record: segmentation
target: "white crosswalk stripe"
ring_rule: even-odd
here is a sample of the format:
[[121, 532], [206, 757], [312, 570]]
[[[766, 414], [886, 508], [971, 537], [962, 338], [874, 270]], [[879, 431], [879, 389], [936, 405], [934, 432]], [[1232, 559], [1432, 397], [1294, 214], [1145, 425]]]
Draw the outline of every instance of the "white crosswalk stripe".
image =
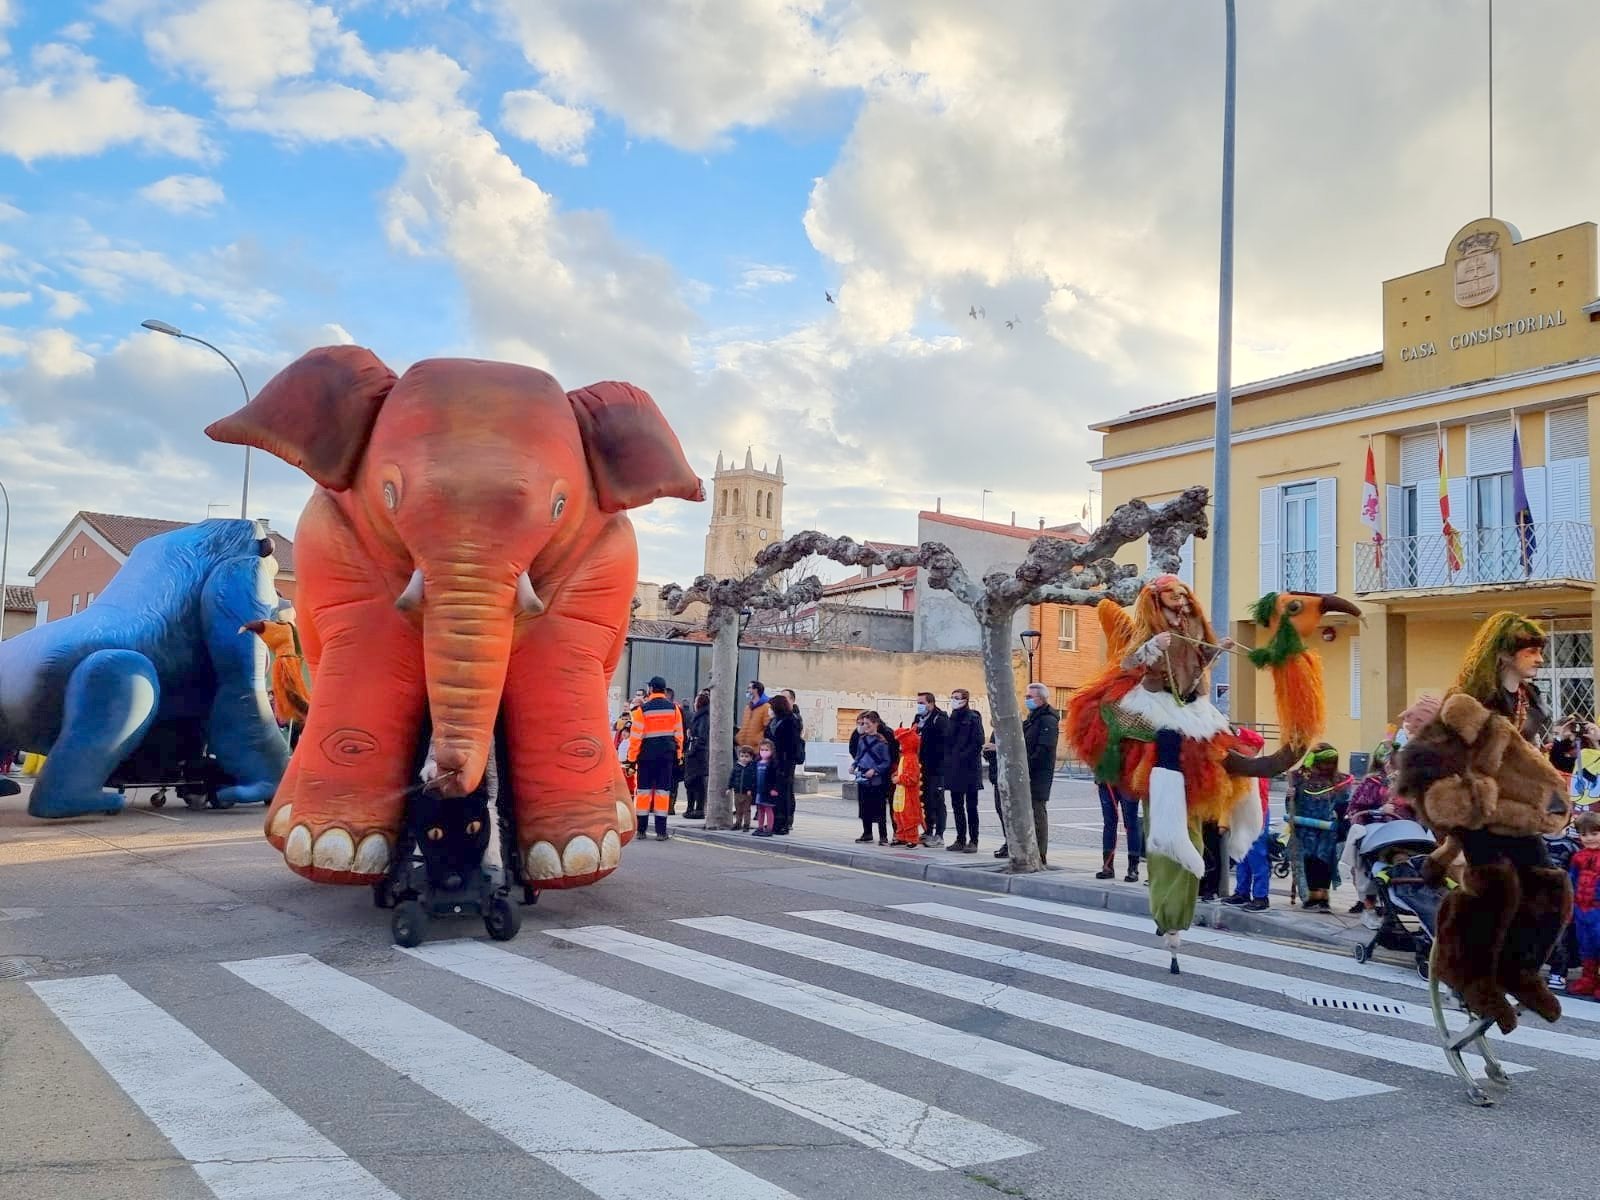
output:
[[[1185, 959], [1184, 969], [1188, 974], [1275, 993], [1309, 1004], [1320, 998], [1360, 1006], [1383, 1006], [1376, 1015], [1430, 1027], [1435, 1024], [1431, 1011], [1422, 1005], [1398, 1003], [1388, 997], [1336, 987], [1309, 980], [1250, 967], [1191, 955]], [[949, 908], [948, 918], [994, 931], [1008, 933], [1071, 948], [1165, 969], [1170, 959], [1167, 951], [1061, 928], [984, 913], [975, 914], [948, 906], [915, 904], [894, 906], [898, 911], [921, 912], [929, 908]], [[1565, 1034], [1523, 1023], [1506, 1039], [1512, 1043], [1600, 1062], [1600, 1039]], [[1466, 1018], [1458, 1013], [1453, 1024], [1464, 1029]]]
[[[1196, 927], [1184, 932], [1184, 942], [1218, 948], [1239, 955], [1307, 966], [1320, 970], [1425, 991], [1430, 985], [1413, 969], [1376, 961], [1358, 962], [1351, 957], [1220, 931]], [[988, 898], [986, 903], [1148, 934], [1153, 926], [1150, 918], [1105, 910], [1075, 907], [1057, 902], [1024, 897], [1004, 896]], [[1563, 1019], [1600, 1024], [1600, 1005], [1563, 1002]], [[1539, 1017], [1528, 1013], [1526, 1018], [1536, 1029], [1544, 1025]]]
[[174, 1018], [117, 977], [100, 975], [29, 983], [38, 996], [189, 1163], [218, 1200], [309, 1200], [313, 1197], [338, 1197], [342, 1200], [400, 1200], [389, 1189]]
[[[606, 925], [559, 929], [509, 948], [468, 940], [431, 943], [391, 960], [381, 988], [302, 953], [216, 964], [259, 993], [279, 1037], [308, 1022], [333, 1052], [368, 1058], [354, 1074], [387, 1068], [427, 1095], [418, 1102], [478, 1123], [531, 1158], [519, 1171], [552, 1171], [601, 1200], [789, 1200], [818, 1193], [817, 1157], [853, 1143], [867, 1149], [850, 1176], [870, 1190], [872, 1173], [914, 1170], [938, 1192], [937, 1179], [1040, 1152], [1042, 1108], [1073, 1137], [1113, 1126], [1149, 1132], [1300, 1103], [1363, 1100], [1410, 1088], [1454, 1091], [1427, 1008], [1386, 994], [1400, 980], [1379, 973], [1365, 992], [1322, 984], [1316, 972], [1350, 975], [1338, 957], [1197, 929], [1182, 981], [1167, 975], [1165, 949], [1082, 930], [1075, 922], [1148, 933], [1147, 921], [1009, 897], [1010, 904], [914, 903], [867, 910], [807, 909], [754, 920], [721, 915], [666, 922], [672, 941]], [[42, 1003], [156, 1128], [218, 1200], [410, 1200], [405, 1173], [360, 1160], [393, 1137], [362, 1136], [360, 1113], [333, 1135], [312, 1127], [327, 1100], [280, 1068], [271, 1077], [276, 1096], [248, 1073], [267, 1051], [247, 1041], [237, 1063], [162, 1007], [162, 982], [105, 975], [28, 982]], [[657, 1106], [668, 1075], [697, 1098], [659, 1124], [632, 1110], [632, 1086], [616, 1101], [618, 1056], [655, 1073], [645, 1092]], [[1514, 1047], [1600, 1061], [1600, 1039], [1542, 1027], [1519, 1030]], [[471, 1033], [421, 1005], [465, 988], [465, 1013], [495, 1006], [502, 1020]], [[519, 1015], [562, 1031], [501, 1046], [489, 1029]], [[982, 1102], [979, 1081], [1000, 1085], [1033, 1107]], [[563, 943], [600, 952], [550, 965], [543, 952]], [[1115, 1007], [1062, 997], [1058, 983], [1115, 998]], [[1293, 1011], [1317, 997], [1369, 1008]], [[816, 963], [829, 970], [837, 989], [809, 981]], [[730, 1138], [724, 1127], [736, 1104], [745, 1130]], [[1389, 1032], [1376, 1031], [1386, 1019], [1430, 1028]], [[813, 1127], [767, 1140], [763, 1126]], [[583, 1053], [583, 1038], [607, 1040], [605, 1054]], [[1350, 1072], [1350, 1063], [1386, 1072], [1374, 1080]], [[778, 1028], [773, 1046], [748, 1030]], [[546, 1065], [526, 1045], [550, 1047]]]
[[821, 1124], [925, 1170], [967, 1166], [1025, 1155], [1039, 1147], [984, 1125], [661, 1006], [591, 982], [481, 942], [459, 941], [428, 945], [407, 952], [418, 959], [618, 1039]]
[[[807, 920], [882, 937], [1122, 995], [1188, 1013], [1195, 1013], [1315, 1046], [1323, 1046], [1444, 1075], [1454, 1074], [1437, 1046], [1353, 1028], [1330, 1021], [1282, 1011], [1213, 994], [1082, 965], [1073, 962], [836, 911], [793, 913]], [[921, 910], [920, 915], [956, 920], [943, 905]], [[1482, 1060], [1468, 1055], [1476, 1070], [1483, 1071]], [[1518, 1065], [1504, 1064], [1509, 1073], [1528, 1070]]]
[[223, 964], [229, 970], [478, 1121], [605, 1200], [702, 1200], [707, 1196], [738, 1196], [758, 1200], [784, 1200], [792, 1194], [689, 1142], [385, 993], [302, 954]]
[[1060, 1104], [1147, 1131], [1234, 1114], [1233, 1110], [1043, 1056], [1021, 1048], [956, 1030], [910, 1014], [688, 948], [605, 927], [544, 930], [548, 935], [599, 950], [775, 1008], [815, 1022], [1028, 1092]]
[[1388, 1086], [1284, 1059], [1239, 1049], [1181, 1031], [983, 979], [733, 917], [681, 919], [678, 924], [735, 938], [747, 939], [771, 949], [959, 999], [983, 1007], [1162, 1058], [1320, 1100], [1344, 1099], [1394, 1090]]

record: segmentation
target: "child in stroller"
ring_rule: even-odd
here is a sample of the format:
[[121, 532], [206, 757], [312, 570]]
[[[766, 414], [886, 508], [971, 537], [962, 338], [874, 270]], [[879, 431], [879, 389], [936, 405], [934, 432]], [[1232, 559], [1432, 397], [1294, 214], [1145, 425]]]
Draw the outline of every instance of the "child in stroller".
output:
[[1418, 976], [1427, 980], [1439, 906], [1446, 890], [1423, 883], [1422, 866], [1437, 841], [1418, 821], [1400, 820], [1379, 825], [1366, 835], [1358, 848], [1362, 862], [1378, 890], [1382, 917], [1369, 940], [1353, 948], [1357, 961], [1366, 962], [1379, 947], [1413, 954]]

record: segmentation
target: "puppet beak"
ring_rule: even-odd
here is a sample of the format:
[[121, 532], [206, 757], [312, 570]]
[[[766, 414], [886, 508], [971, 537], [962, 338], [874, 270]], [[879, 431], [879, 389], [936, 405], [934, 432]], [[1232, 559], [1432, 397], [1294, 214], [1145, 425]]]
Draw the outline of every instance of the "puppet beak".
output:
[[1321, 594], [1319, 598], [1323, 614], [1338, 613], [1346, 614], [1357, 618], [1361, 617], [1361, 611], [1357, 605], [1337, 595], [1329, 594]]

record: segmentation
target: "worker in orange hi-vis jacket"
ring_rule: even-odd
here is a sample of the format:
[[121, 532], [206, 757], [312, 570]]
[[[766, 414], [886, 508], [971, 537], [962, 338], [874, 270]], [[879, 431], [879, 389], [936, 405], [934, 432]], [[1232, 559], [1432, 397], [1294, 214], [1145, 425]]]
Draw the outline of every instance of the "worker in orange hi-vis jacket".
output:
[[656, 840], [667, 840], [667, 818], [676, 769], [683, 755], [684, 733], [680, 709], [666, 695], [666, 682], [660, 676], [649, 680], [647, 696], [632, 712], [627, 758], [636, 771], [635, 798], [638, 838], [644, 838], [650, 814], [654, 814]]

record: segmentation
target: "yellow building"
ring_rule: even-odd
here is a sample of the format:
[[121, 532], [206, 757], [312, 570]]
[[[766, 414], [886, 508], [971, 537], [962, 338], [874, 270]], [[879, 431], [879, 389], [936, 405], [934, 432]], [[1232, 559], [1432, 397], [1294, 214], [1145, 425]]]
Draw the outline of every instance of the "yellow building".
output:
[[[1322, 632], [1332, 742], [1344, 751], [1372, 749], [1396, 713], [1421, 691], [1446, 688], [1478, 621], [1505, 607], [1542, 619], [1553, 634], [1541, 687], [1555, 715], [1594, 713], [1595, 544], [1600, 498], [1590, 484], [1591, 430], [1600, 428], [1600, 326], [1596, 225], [1587, 223], [1525, 240], [1507, 223], [1483, 218], [1451, 237], [1441, 263], [1383, 283], [1383, 348], [1375, 353], [1238, 387], [1234, 392], [1231, 509], [1231, 602], [1223, 626], [1248, 645], [1254, 633], [1243, 617], [1255, 597], [1279, 589], [1337, 591], [1362, 605], [1362, 621], [1336, 617]], [[1151, 406], [1093, 426], [1104, 438], [1099, 460], [1107, 508], [1134, 497], [1159, 500], [1190, 484], [1212, 482], [1213, 394]], [[1236, 659], [1229, 703], [1236, 719], [1272, 723], [1271, 687]], [[1526, 548], [1515, 521], [1512, 464], [1513, 430], [1519, 437], [1535, 545]], [[1375, 458], [1381, 540], [1362, 520], [1363, 485], [1369, 444]], [[1185, 571], [1203, 597], [1210, 597], [1210, 544], [1202, 540], [1185, 554]], [[1438, 453], [1443, 441], [1451, 525], [1459, 534], [1459, 561], [1449, 552], [1441, 518]]]

